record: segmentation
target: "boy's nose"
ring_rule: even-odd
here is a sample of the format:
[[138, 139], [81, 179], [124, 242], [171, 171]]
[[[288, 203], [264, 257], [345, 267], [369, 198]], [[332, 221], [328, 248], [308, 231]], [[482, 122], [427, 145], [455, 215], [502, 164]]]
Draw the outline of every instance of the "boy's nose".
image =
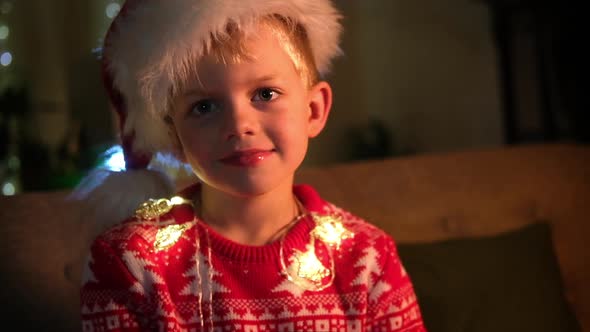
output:
[[230, 140], [234, 138], [241, 138], [245, 136], [250, 136], [255, 134], [256, 130], [256, 110], [250, 105], [246, 103], [228, 102], [226, 107], [223, 127], [222, 128], [225, 139]]

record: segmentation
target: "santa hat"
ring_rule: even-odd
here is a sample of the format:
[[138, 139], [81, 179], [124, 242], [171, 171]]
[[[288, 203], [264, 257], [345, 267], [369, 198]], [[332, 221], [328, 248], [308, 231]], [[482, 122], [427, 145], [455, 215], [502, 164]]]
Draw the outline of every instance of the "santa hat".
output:
[[190, 73], [190, 65], [211, 47], [213, 39], [223, 40], [228, 32], [227, 26], [231, 23], [246, 34], [254, 33], [258, 19], [272, 15], [276, 15], [295, 22], [305, 29], [318, 73], [322, 76], [329, 72], [332, 59], [341, 53], [339, 46], [341, 15], [329, 0], [127, 0], [112, 23], [105, 38], [102, 54], [102, 70], [104, 83], [112, 105], [118, 116], [122, 147], [126, 164], [126, 171], [118, 173], [103, 169], [96, 169], [74, 190], [73, 197], [92, 202], [95, 211], [104, 211], [98, 218], [109, 224], [118, 222], [123, 218], [129, 216], [139, 204], [149, 198], [167, 197], [176, 189], [162, 171], [149, 171], [149, 166], [155, 154], [172, 152], [172, 144], [163, 119], [170, 94]]

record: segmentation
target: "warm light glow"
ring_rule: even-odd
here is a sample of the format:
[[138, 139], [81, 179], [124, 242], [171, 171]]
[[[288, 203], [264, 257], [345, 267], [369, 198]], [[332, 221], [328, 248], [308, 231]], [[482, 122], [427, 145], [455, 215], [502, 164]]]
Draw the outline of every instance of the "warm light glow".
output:
[[3, 195], [10, 196], [14, 195], [16, 193], [16, 189], [13, 183], [9, 182], [5, 182], [2, 187], [2, 191]]
[[108, 4], [105, 11], [108, 18], [112, 19], [117, 15], [121, 8], [121, 6], [117, 3], [113, 3], [115, 2]]
[[179, 196], [175, 196], [169, 199], [164, 198], [160, 199], [149, 199], [148, 201], [144, 202], [137, 208], [135, 212], [136, 216], [146, 219], [152, 219], [157, 218], [167, 213], [176, 205], [191, 204], [191, 201], [183, 198]]
[[334, 247], [338, 250], [343, 242], [341, 241], [354, 237], [354, 234], [346, 229], [339, 218], [337, 218], [330, 216], [316, 216], [315, 220], [316, 222], [316, 226], [313, 231], [313, 235], [317, 237], [322, 241], [328, 245]]
[[181, 197], [177, 196], [175, 196], [171, 198], [170, 201], [173, 205], [180, 205], [184, 203], [185, 201], [185, 199]]
[[330, 270], [326, 268], [318, 258], [312, 245], [308, 245], [305, 253], [296, 249], [293, 258], [296, 271], [297, 271], [296, 276], [303, 279], [303, 281], [310, 281], [315, 287], [320, 287], [324, 278], [330, 276], [331, 272]]
[[5, 25], [1, 25], [0, 28], [0, 40], [3, 40], [7, 39], [10, 33], [10, 31], [9, 27]]
[[11, 12], [12, 8], [13, 7], [11, 2], [9, 1], [3, 1], [0, 5], [0, 13], [5, 14], [7, 14]]
[[186, 223], [179, 225], [170, 225], [166, 227], [159, 229], [156, 235], [156, 239], [154, 243], [155, 252], [165, 250], [171, 247], [179, 241], [181, 237], [185, 230], [191, 227], [191, 223]]
[[0, 55], [0, 65], [7, 67], [8, 66], [12, 63], [12, 54], [9, 52], [5, 52]]

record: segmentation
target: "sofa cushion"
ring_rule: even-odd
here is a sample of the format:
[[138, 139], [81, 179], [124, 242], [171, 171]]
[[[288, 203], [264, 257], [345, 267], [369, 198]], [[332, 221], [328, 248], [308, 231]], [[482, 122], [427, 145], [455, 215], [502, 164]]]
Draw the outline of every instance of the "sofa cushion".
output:
[[541, 332], [546, 331], [579, 331], [580, 327], [565, 297], [559, 267], [553, 250], [551, 229], [548, 223], [538, 222], [517, 230], [494, 236], [478, 238], [455, 239], [438, 242], [418, 244], [398, 244], [399, 254], [414, 284], [426, 325], [429, 330], [438, 332], [533, 331]]

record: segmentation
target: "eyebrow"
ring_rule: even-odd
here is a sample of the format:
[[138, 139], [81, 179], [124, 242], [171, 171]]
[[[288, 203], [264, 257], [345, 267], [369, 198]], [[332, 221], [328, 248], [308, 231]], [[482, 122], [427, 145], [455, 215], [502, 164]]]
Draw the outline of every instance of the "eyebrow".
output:
[[277, 76], [275, 75], [265, 75], [251, 80], [251, 82], [257, 83], [269, 81], [276, 79]]
[[[189, 89], [182, 94], [182, 97], [201, 96], [208, 96], [214, 94], [212, 91], [205, 89], [201, 87], [194, 87]], [[245, 82], [246, 85], [254, 84], [258, 84], [274, 80], [277, 78], [277, 75], [271, 75], [266, 75], [258, 77], [256, 77]]]

